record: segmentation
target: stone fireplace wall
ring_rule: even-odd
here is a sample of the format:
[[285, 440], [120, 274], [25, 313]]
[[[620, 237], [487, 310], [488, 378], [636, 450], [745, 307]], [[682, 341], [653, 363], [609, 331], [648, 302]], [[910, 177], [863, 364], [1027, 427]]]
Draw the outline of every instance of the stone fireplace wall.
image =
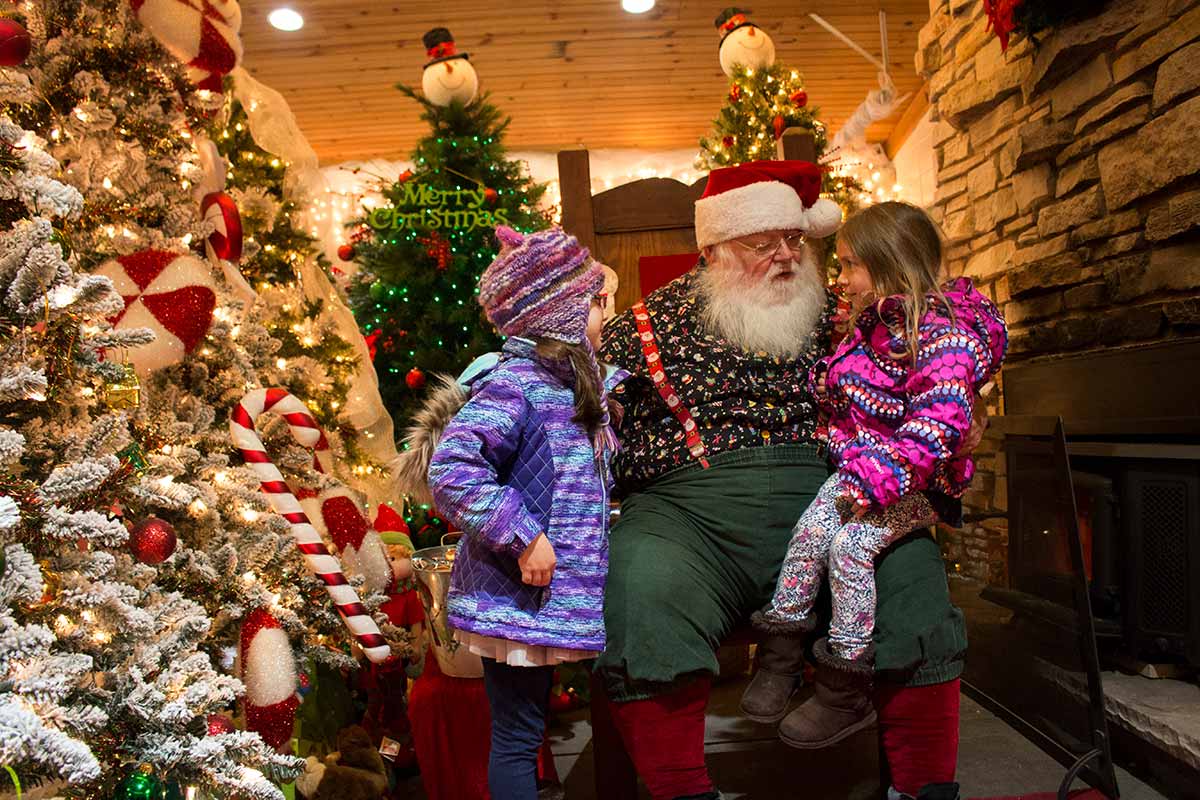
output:
[[[981, 0], [931, 0], [931, 20], [920, 33], [916, 67], [926, 78], [935, 125], [933, 143], [938, 161], [938, 187], [931, 210], [947, 235], [949, 272], [969, 275], [1002, 306], [1011, 329], [1010, 365], [1089, 350], [1130, 346], [1200, 333], [1200, 138], [1200, 0], [1112, 0], [1092, 17], [1040, 34], [1038, 45], [1025, 38], [1012, 41], [1006, 54], [988, 27]], [[951, 568], [973, 578], [1004, 584], [1007, 577], [1006, 465], [998, 437], [989, 437], [978, 451], [978, 476], [966, 499], [970, 521], [963, 531], [945, 532], [944, 547]]]

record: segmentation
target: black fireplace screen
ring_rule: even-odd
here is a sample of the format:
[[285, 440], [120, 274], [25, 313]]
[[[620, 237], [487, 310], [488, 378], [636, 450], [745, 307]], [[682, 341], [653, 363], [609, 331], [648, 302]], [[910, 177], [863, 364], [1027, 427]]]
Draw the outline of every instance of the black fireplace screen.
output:
[[970, 644], [963, 688], [1022, 730], [1024, 734], [1067, 767], [1074, 766], [1088, 783], [1115, 799], [1118, 795], [1107, 734], [1088, 579], [1107, 555], [1095, 551], [1094, 538], [1089, 538], [1086, 560], [1061, 420], [1053, 438], [1022, 443], [1019, 453], [1010, 453], [1009, 470], [1022, 469], [1024, 489], [1017, 496], [1009, 495], [1011, 546], [1022, 551], [1024, 568], [1010, 575], [1010, 587], [998, 587], [957, 579], [952, 582], [953, 597], [966, 616]]

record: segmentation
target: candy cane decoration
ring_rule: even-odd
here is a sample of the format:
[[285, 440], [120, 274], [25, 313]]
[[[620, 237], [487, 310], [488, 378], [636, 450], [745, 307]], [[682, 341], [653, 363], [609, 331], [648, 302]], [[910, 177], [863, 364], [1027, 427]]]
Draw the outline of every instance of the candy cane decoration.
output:
[[231, 437], [246, 463], [258, 476], [272, 508], [290, 524], [292, 533], [309, 569], [325, 586], [339, 614], [370, 660], [380, 664], [390, 658], [390, 650], [374, 621], [347, 580], [336, 557], [330, 553], [276, 467], [270, 460], [255, 428], [258, 417], [268, 411], [278, 414], [289, 424], [292, 434], [300, 444], [314, 449], [314, 465], [319, 471], [328, 472], [329, 443], [308, 409], [300, 400], [282, 388], [256, 389], [245, 397], [232, 413], [229, 426]]

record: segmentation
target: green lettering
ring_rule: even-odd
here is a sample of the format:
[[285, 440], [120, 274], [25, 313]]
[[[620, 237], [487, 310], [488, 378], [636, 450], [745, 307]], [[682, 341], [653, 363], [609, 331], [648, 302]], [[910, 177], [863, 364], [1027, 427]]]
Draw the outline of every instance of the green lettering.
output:
[[421, 203], [422, 193], [426, 187], [422, 184], [416, 184], [411, 181], [403, 185], [404, 190], [400, 205], [404, 206], [409, 206]]
[[372, 210], [368, 217], [368, 225], [377, 230], [383, 230], [391, 227], [394, 223], [395, 213], [395, 209], [390, 207], [381, 207]]
[[503, 208], [499, 208], [493, 214], [495, 222], [492, 224], [509, 224], [508, 214], [507, 210]]
[[470, 191], [471, 197], [470, 207], [478, 209], [482, 205], [485, 199], [485, 191], [483, 187], [479, 187], [478, 189]]

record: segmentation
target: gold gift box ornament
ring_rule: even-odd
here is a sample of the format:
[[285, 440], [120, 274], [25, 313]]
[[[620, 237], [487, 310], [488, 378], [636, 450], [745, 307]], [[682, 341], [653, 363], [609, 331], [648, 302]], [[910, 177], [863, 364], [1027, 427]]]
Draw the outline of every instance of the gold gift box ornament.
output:
[[137, 408], [140, 403], [140, 383], [132, 364], [126, 363], [121, 365], [123, 374], [119, 379], [104, 384], [104, 402], [110, 410], [121, 410]]

